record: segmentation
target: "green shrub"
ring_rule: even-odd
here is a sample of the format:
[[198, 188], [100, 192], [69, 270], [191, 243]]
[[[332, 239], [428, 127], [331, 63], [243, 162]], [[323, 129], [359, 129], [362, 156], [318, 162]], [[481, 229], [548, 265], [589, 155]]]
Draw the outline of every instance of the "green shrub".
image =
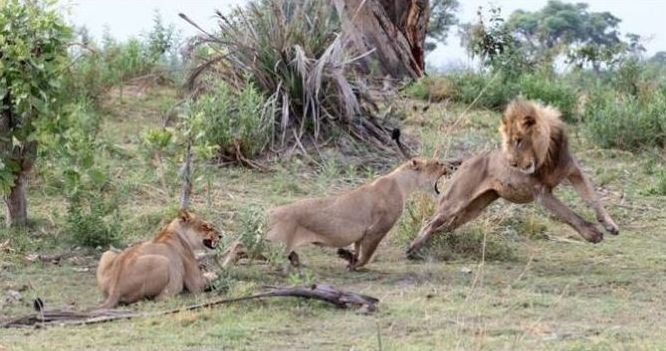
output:
[[197, 140], [201, 143], [217, 146], [222, 157], [232, 159], [239, 154], [245, 157], [254, 157], [268, 145], [272, 132], [272, 123], [270, 123], [270, 116], [264, 108], [266, 100], [253, 84], [248, 82], [238, 92], [222, 80], [211, 81], [210, 86], [192, 105], [193, 128], [200, 132], [195, 137], [204, 140]]
[[645, 147], [664, 147], [666, 143], [666, 97], [663, 93], [657, 92], [640, 98], [630, 95], [617, 93], [609, 90], [595, 92], [586, 105], [584, 115], [585, 126], [593, 141], [602, 147], [609, 148], [616, 148], [628, 150], [638, 150]]
[[82, 193], [70, 197], [67, 208], [64, 231], [74, 245], [79, 245], [94, 248], [99, 246], [103, 247], [117, 242], [119, 238], [120, 225], [115, 212], [117, 206], [114, 201], [108, 201], [98, 194]]
[[540, 101], [545, 104], [558, 108], [562, 114], [562, 118], [567, 121], [575, 121], [579, 119], [576, 112], [577, 102], [577, 95], [575, 91], [566, 81], [563, 77], [553, 76], [536, 73], [531, 74], [525, 74], [520, 77], [518, 81], [518, 88], [521, 95], [528, 99]]
[[117, 242], [120, 229], [116, 219], [117, 202], [111, 190], [113, 189], [107, 165], [100, 156], [104, 151], [104, 146], [97, 136], [101, 120], [100, 115], [93, 111], [92, 103], [81, 102], [76, 104], [70, 104], [65, 107], [59, 123], [52, 126], [60, 132], [48, 138], [44, 137], [42, 141], [46, 155], [44, 162], [51, 164], [42, 171], [45, 177], [66, 200], [66, 212], [63, 233], [74, 245], [90, 247], [103, 246]]
[[512, 82], [504, 79], [503, 75], [499, 73], [495, 74], [482, 72], [465, 72], [450, 76], [454, 83], [454, 99], [467, 105], [474, 103], [474, 107], [483, 108], [499, 111], [512, 99], [518, 95], [518, 86]]
[[540, 101], [545, 104], [557, 107], [562, 113], [564, 119], [570, 121], [577, 120], [576, 112], [577, 96], [575, 90], [570, 87], [562, 77], [552, 77], [548, 74], [540, 73], [527, 73], [516, 76], [508, 76], [501, 73], [466, 72], [449, 76], [453, 83], [453, 95], [455, 100], [469, 105], [475, 102], [475, 107], [485, 108], [501, 112], [508, 102], [520, 95], [528, 99]]

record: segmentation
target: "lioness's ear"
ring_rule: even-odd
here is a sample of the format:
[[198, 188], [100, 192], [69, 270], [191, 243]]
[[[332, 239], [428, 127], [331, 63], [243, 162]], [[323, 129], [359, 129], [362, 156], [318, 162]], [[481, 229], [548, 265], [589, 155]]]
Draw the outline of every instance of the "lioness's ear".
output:
[[416, 159], [411, 159], [410, 162], [410, 168], [415, 169], [413, 170], [418, 170], [419, 168], [420, 162]]
[[189, 213], [186, 209], [182, 208], [180, 210], [179, 208], [178, 217], [179, 217], [181, 221], [186, 222], [191, 218]]
[[529, 115], [528, 115], [524, 117], [522, 123], [524, 128], [529, 128], [533, 126], [536, 122], [535, 118], [533, 116]]

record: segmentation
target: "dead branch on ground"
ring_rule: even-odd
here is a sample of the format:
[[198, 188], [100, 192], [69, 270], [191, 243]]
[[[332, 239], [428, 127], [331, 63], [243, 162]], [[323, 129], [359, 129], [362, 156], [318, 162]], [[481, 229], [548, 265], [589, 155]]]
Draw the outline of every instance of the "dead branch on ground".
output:
[[107, 309], [101, 309], [89, 311], [44, 310], [40, 307], [36, 313], [15, 319], [2, 324], [0, 326], [4, 328], [32, 327], [43, 327], [55, 325], [84, 325], [100, 323], [123, 319], [154, 317], [207, 308], [223, 304], [270, 297], [294, 297], [324, 301], [342, 309], [357, 307], [366, 312], [374, 312], [377, 307], [378, 299], [368, 296], [340, 290], [330, 285], [322, 284], [309, 287], [289, 287], [285, 288], [273, 287], [268, 287], [268, 291], [253, 295], [235, 298], [229, 298], [213, 300], [209, 302], [156, 312], [145, 312], [139, 313], [125, 310]]

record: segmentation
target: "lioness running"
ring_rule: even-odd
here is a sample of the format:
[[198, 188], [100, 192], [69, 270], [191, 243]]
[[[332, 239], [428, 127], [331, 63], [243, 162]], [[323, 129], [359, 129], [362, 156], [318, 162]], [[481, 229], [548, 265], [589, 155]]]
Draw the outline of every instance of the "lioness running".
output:
[[466, 160], [450, 180], [447, 189], [441, 197], [435, 214], [420, 231], [417, 238], [412, 242], [407, 253], [412, 258], [434, 233], [451, 231], [463, 224], [477, 217], [485, 207], [500, 197], [515, 203], [527, 203], [535, 200], [557, 217], [574, 228], [587, 241], [598, 243], [603, 239], [603, 235], [594, 225], [576, 214], [553, 195], [552, 190], [564, 180], [568, 180], [588, 205], [594, 209], [597, 219], [609, 233], [617, 235], [619, 231], [618, 227], [597, 199], [592, 186], [583, 173], [573, 155], [569, 152], [567, 139], [560, 117], [560, 112], [551, 107], [546, 107], [534, 102], [517, 99], [508, 105], [504, 113], [499, 130], [502, 137], [502, 149], [483, 153]]
[[184, 288], [193, 293], [200, 292], [204, 287], [204, 278], [192, 250], [202, 250], [206, 248], [215, 248], [221, 237], [218, 231], [209, 223], [181, 208], [177, 218], [161, 230], [153, 240], [135, 245], [119, 253], [109, 250], [102, 255], [97, 271], [97, 283], [105, 298], [100, 308], [113, 308], [119, 303], [131, 303], [147, 298], [165, 299], [180, 293]]
[[434, 189], [440, 177], [453, 173], [461, 161], [446, 161], [426, 160], [414, 158], [406, 162], [390, 173], [354, 190], [335, 196], [305, 199], [269, 210], [270, 228], [267, 237], [270, 241], [286, 243], [286, 251], [292, 264], [298, 265], [298, 255], [293, 251], [298, 247], [311, 243], [331, 247], [343, 248], [353, 243], [355, 247], [353, 253], [343, 249], [338, 250], [338, 254], [349, 261], [348, 269], [353, 270], [365, 265], [372, 256], [379, 243], [393, 226], [402, 213], [404, 205], [410, 194], [417, 190]]

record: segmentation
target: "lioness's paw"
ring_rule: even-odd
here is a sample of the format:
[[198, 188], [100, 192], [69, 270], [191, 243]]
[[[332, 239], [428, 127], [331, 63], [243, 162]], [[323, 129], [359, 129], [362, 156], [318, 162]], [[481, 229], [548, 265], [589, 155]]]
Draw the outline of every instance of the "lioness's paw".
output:
[[339, 248], [337, 251], [338, 258], [339, 257], [349, 262], [349, 265], [353, 265], [357, 262], [357, 258], [353, 252], [349, 250], [343, 248]]
[[597, 229], [594, 225], [590, 223], [586, 223], [581, 229], [581, 234], [584, 238], [586, 240], [593, 243], [598, 243], [602, 241], [603, 239], [603, 233]]

